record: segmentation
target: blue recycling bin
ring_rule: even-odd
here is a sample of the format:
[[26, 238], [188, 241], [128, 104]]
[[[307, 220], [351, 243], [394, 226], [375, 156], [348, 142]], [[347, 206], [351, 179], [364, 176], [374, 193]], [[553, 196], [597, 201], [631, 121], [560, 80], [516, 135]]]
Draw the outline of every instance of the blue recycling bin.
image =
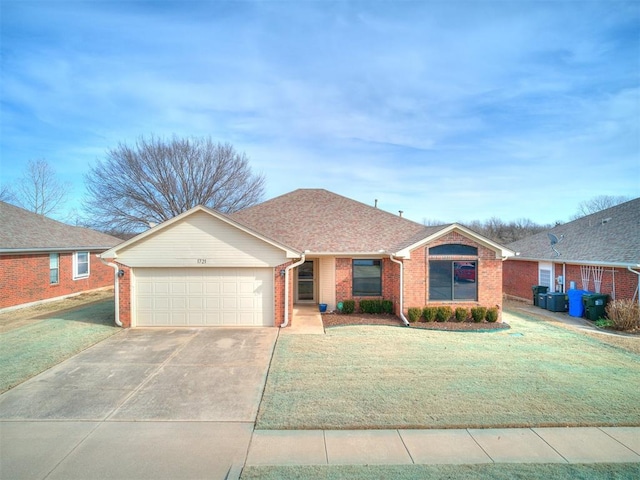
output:
[[589, 291], [577, 289], [569, 289], [567, 292], [569, 305], [568, 312], [570, 316], [577, 317], [582, 317], [584, 313], [583, 295], [591, 293]]

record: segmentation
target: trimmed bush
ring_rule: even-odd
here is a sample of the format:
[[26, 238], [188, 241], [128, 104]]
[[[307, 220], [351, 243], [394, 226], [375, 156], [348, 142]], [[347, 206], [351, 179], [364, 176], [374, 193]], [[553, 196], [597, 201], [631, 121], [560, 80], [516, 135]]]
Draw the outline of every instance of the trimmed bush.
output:
[[636, 328], [640, 328], [640, 306], [634, 301], [627, 299], [619, 299], [610, 302], [605, 309], [607, 316], [612, 323], [612, 328], [619, 330], [631, 330]]
[[482, 307], [478, 306], [480, 307], [472, 307], [471, 310], [471, 315], [474, 322], [479, 323], [483, 322], [486, 316], [487, 311], [486, 307]]
[[394, 308], [393, 301], [389, 300], [382, 300], [382, 312], [386, 314], [394, 314]]
[[460, 322], [462, 322], [466, 321], [469, 315], [469, 311], [466, 308], [462, 307], [457, 307], [455, 310], [455, 316], [454, 314], [455, 321]]
[[450, 320], [453, 314], [453, 311], [451, 307], [447, 306], [439, 306], [441, 307], [437, 307], [436, 314], [436, 321], [439, 322], [446, 322]]
[[362, 313], [371, 314], [378, 314], [382, 312], [382, 300], [378, 299], [364, 299], [359, 301], [359, 308]]
[[486, 315], [485, 317], [487, 322], [493, 323], [497, 321], [499, 314], [498, 308], [496, 307], [492, 307], [487, 310]]
[[353, 314], [355, 311], [355, 301], [353, 300], [346, 300], [344, 301], [343, 302], [343, 306], [342, 313], [347, 314]]
[[408, 309], [408, 318], [409, 322], [413, 323], [417, 322], [420, 318], [422, 314], [422, 308], [414, 307], [412, 307]]
[[435, 321], [437, 308], [435, 307], [425, 307], [423, 310], [423, 318], [425, 322], [431, 322]]

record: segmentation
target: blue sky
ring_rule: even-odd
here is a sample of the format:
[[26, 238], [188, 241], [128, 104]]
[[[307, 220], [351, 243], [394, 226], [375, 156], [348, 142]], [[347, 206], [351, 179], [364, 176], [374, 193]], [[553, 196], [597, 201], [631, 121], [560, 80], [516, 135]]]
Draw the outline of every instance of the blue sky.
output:
[[69, 209], [80, 207], [87, 167], [121, 142], [132, 143], [141, 135], [210, 136], [248, 154], [253, 168], [267, 177], [266, 199], [299, 188], [324, 188], [369, 204], [378, 199], [379, 207], [415, 220], [468, 221], [496, 216], [505, 220], [529, 218], [541, 224], [570, 219], [580, 201], [601, 195], [640, 197], [640, 2], [636, 1], [305, 1], [29, 1], [1, 0], [1, 97], [0, 182], [15, 183], [30, 159], [45, 158], [70, 187]]

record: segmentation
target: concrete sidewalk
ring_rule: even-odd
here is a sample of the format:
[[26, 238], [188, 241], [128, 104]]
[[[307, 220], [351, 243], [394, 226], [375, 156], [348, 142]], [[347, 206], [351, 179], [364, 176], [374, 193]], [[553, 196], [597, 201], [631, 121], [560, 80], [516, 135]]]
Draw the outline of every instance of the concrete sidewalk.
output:
[[380, 430], [254, 430], [245, 466], [282, 465], [358, 465], [443, 464], [521, 463], [640, 463], [640, 427], [588, 427], [584, 428], [522, 428], [500, 429]]

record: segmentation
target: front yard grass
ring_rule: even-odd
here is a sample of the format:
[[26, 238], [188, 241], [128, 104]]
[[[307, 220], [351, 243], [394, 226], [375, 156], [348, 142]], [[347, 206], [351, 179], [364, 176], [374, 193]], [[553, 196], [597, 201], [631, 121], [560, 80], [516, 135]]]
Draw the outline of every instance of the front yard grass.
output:
[[488, 333], [462, 333], [421, 330], [401, 327], [357, 326], [328, 329], [326, 335], [283, 335], [278, 339], [257, 421], [257, 429], [462, 428], [570, 426], [640, 426], [640, 355], [607, 344], [596, 339], [525, 315], [503, 312], [504, 320], [512, 326], [510, 330]]
[[318, 480], [362, 480], [385, 479], [407, 480], [412, 479], [499, 480], [530, 479], [579, 480], [636, 480], [640, 474], [640, 464], [630, 464], [489, 464], [467, 465], [344, 465], [318, 466], [268, 466], [260, 467], [254, 466], [244, 467], [241, 480], [305, 480], [311, 478]]
[[56, 314], [51, 314], [51, 318], [39, 321], [35, 320], [4, 332], [0, 334], [0, 393], [5, 391], [100, 341], [120, 331], [114, 324], [114, 305], [112, 300], [107, 301]]

